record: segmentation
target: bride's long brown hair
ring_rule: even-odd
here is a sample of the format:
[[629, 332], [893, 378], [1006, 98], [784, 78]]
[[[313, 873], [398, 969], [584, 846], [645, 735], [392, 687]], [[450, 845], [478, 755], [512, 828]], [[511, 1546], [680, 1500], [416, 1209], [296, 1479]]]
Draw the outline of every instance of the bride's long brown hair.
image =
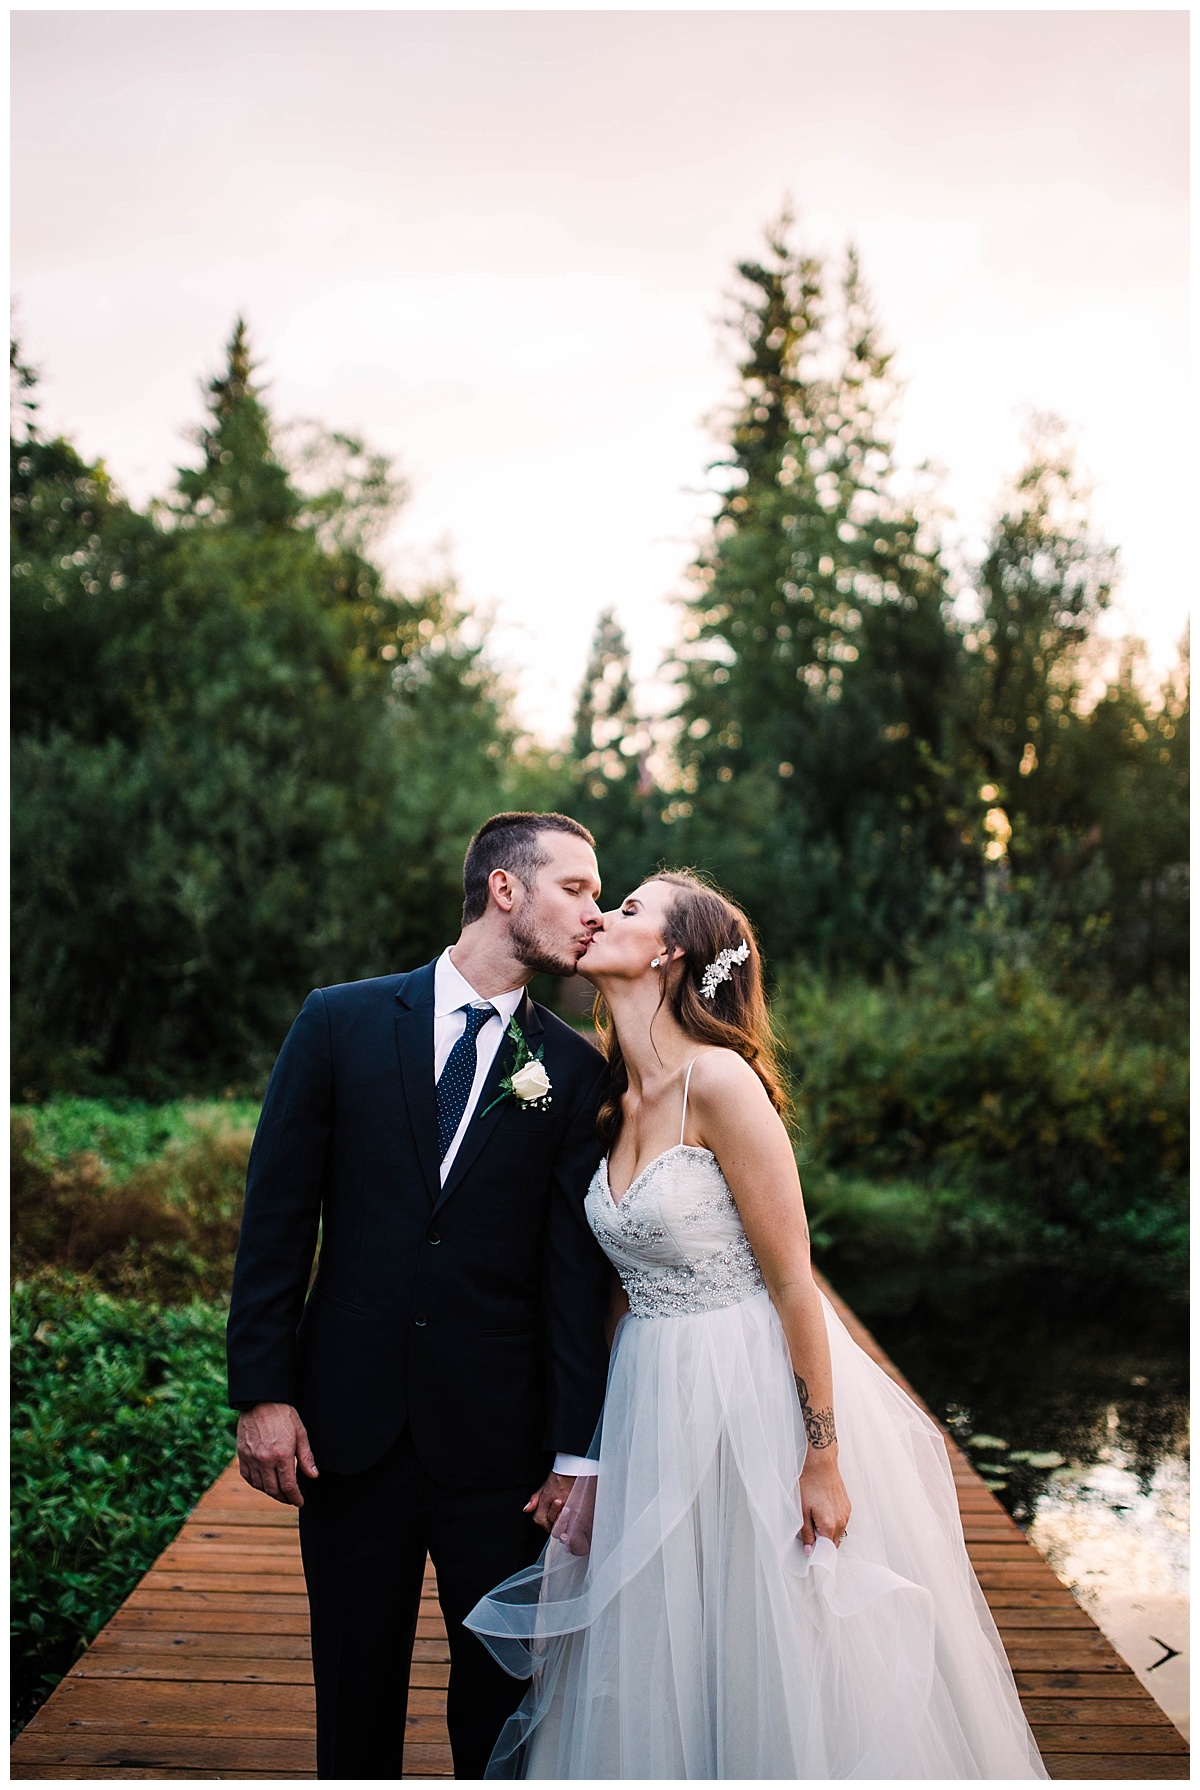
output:
[[[668, 955], [661, 972], [661, 1001], [684, 1032], [698, 1043], [733, 1049], [753, 1067], [776, 1109], [787, 1123], [791, 1115], [791, 1106], [778, 1065], [778, 1049], [764, 993], [761, 960], [755, 931], [744, 913], [720, 891], [689, 870], [660, 871], [645, 880], [668, 884], [675, 892], [665, 915], [663, 930]], [[605, 1149], [612, 1148], [622, 1123], [622, 1097], [628, 1086], [628, 1071], [604, 996], [597, 994], [594, 1015], [610, 1068], [608, 1087], [598, 1112], [597, 1129]], [[732, 966], [730, 975], [716, 986], [711, 1001], [700, 992], [705, 972], [724, 949], [738, 949], [744, 940], [750, 951], [745, 961]], [[678, 946], [684, 957], [672, 963], [670, 954]]]

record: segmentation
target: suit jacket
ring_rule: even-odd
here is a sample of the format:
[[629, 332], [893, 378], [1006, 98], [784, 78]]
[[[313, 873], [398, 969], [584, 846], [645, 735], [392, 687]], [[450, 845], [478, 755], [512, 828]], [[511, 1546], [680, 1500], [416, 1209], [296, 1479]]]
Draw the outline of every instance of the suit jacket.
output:
[[[319, 1467], [347, 1474], [373, 1465], [408, 1423], [418, 1457], [433, 1476], [449, 1486], [538, 1483], [555, 1451], [585, 1454], [598, 1421], [606, 1378], [607, 1263], [584, 1218], [583, 1199], [600, 1154], [594, 1123], [606, 1066], [597, 1049], [526, 995], [514, 1016], [532, 1050], [542, 1046], [553, 1098], [542, 1111], [506, 1097], [485, 1113], [513, 1065], [515, 1046], [504, 1037], [443, 1189], [440, 1185], [433, 1040], [434, 965], [419, 970], [312, 991], [283, 1044], [269, 1082], [250, 1159], [227, 1336], [230, 1403], [281, 1401], [297, 1406]], [[319, 1231], [317, 1275], [306, 1297]]]

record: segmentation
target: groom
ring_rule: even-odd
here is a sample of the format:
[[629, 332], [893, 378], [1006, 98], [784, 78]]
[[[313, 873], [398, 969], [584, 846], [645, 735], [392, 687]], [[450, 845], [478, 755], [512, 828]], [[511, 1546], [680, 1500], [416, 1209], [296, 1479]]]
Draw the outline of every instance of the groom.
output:
[[525, 987], [537, 971], [570, 976], [601, 922], [594, 840], [584, 827], [560, 814], [505, 813], [491, 818], [473, 838], [464, 863], [463, 927], [458, 942], [423, 969], [313, 991], [287, 1035], [269, 1082], [250, 1160], [228, 1331], [229, 1401], [237, 1407], [241, 1475], [266, 1495], [297, 1506], [311, 1615], [319, 1777], [400, 1778], [409, 1670], [427, 1550], [435, 1568], [451, 1653], [448, 1720], [456, 1777], [481, 1777], [496, 1736], [524, 1692], [461, 1623], [478, 1598], [536, 1557], [590, 1445], [605, 1391], [607, 1264], [586, 1223], [582, 1200], [601, 1153], [594, 1125], [605, 1069], [596, 1048], [528, 997]]

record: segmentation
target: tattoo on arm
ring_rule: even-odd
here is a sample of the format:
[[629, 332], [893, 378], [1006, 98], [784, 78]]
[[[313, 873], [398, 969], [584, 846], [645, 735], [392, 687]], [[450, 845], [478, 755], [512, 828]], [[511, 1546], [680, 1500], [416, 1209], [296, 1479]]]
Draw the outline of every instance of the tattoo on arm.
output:
[[799, 1374], [793, 1374], [803, 1415], [805, 1428], [809, 1443], [815, 1449], [820, 1449], [836, 1443], [836, 1432], [832, 1407], [815, 1413], [812, 1409], [807, 1383]]

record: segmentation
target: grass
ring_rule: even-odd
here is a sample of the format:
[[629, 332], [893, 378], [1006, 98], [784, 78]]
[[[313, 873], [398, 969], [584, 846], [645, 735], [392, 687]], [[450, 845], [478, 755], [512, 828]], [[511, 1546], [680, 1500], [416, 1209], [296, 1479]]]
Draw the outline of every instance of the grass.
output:
[[196, 1500], [232, 1455], [235, 1417], [225, 1404], [224, 1304], [195, 1301], [173, 1308], [140, 1298], [119, 1299], [69, 1274], [45, 1272], [14, 1284], [12, 1306], [12, 1538], [13, 1716], [20, 1727], [162, 1551]]

